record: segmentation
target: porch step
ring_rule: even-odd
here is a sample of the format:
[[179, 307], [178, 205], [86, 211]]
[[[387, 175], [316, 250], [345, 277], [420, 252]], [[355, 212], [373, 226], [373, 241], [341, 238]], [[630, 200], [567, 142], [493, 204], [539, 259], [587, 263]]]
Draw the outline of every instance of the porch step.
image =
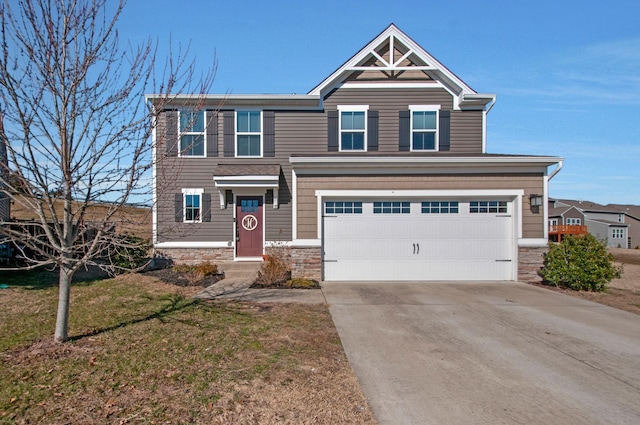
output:
[[225, 279], [232, 279], [247, 278], [254, 279], [257, 275], [257, 273], [260, 269], [262, 262], [260, 261], [253, 262], [235, 261], [218, 261], [216, 264], [219, 270], [225, 274]]

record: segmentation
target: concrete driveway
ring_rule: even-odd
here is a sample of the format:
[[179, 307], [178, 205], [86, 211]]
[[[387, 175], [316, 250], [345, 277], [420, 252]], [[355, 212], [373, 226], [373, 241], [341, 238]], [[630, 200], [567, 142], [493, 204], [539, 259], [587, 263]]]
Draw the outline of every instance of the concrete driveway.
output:
[[380, 283], [324, 282], [323, 290], [347, 355], [379, 424], [640, 424], [640, 316], [521, 283], [408, 283], [390, 282]]

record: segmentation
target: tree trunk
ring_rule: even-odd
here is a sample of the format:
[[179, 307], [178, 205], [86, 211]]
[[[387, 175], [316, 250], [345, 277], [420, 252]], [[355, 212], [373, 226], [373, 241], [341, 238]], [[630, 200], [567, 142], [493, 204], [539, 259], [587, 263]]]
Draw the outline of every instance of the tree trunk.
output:
[[74, 272], [70, 267], [62, 265], [60, 266], [59, 279], [59, 297], [55, 333], [54, 338], [56, 342], [65, 342], [68, 338], [68, 326], [69, 312], [70, 290], [71, 283]]

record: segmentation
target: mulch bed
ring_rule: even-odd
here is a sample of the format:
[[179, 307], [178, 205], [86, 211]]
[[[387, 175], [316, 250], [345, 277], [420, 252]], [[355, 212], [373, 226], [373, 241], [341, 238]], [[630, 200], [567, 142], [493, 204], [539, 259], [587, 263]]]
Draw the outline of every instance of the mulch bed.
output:
[[313, 283], [308, 286], [304, 286], [292, 285], [287, 282], [282, 282], [275, 284], [262, 284], [255, 282], [251, 285], [251, 288], [270, 289], [320, 289], [320, 284], [315, 281], [308, 281]]
[[197, 286], [200, 287], [207, 287], [216, 283], [224, 278], [224, 274], [219, 274], [205, 277], [205, 278], [197, 282], [192, 282], [187, 278], [186, 274], [177, 272], [170, 268], [162, 268], [164, 269], [150, 270], [143, 274], [155, 277], [166, 283], [181, 287]]

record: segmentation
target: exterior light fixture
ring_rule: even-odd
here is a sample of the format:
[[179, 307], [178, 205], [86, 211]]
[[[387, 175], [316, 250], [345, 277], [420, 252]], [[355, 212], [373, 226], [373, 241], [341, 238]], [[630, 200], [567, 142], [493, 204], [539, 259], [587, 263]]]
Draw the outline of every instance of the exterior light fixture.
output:
[[530, 205], [533, 207], [538, 207], [542, 205], [543, 200], [543, 196], [538, 194], [531, 194], [530, 197]]

